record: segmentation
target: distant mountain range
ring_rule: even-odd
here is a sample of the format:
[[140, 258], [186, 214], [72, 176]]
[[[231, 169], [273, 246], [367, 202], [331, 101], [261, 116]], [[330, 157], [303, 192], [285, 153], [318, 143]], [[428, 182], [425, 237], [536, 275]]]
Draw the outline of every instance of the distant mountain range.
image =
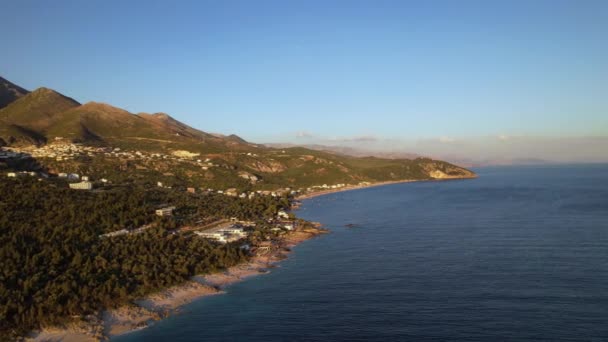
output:
[[312, 150], [323, 151], [347, 156], [360, 157], [373, 157], [391, 159], [413, 159], [423, 157], [417, 154], [404, 152], [394, 152], [374, 151], [344, 146], [313, 144], [303, 144], [301, 145], [289, 143], [266, 143], [265, 146], [276, 148], [304, 147]]
[[[225, 135], [208, 133], [189, 126], [164, 113], [149, 114], [145, 113], [134, 114], [108, 104], [93, 102], [82, 104], [69, 97], [44, 87], [30, 92], [0, 77], [0, 97], [2, 101], [0, 112], [0, 146], [40, 146], [53, 143], [75, 142], [95, 146], [109, 146], [149, 152], [183, 153], [221, 159], [224, 166], [221, 170], [204, 172], [206, 180], [239, 179], [239, 173], [253, 174], [275, 185], [286, 186], [367, 181], [382, 181], [404, 179], [447, 178], [469, 177], [475, 175], [467, 170], [448, 163], [410, 154], [377, 154], [373, 157], [350, 149], [321, 146], [308, 146], [304, 148], [289, 146], [267, 146], [250, 143], [235, 135]], [[139, 169], [151, 169], [141, 165]], [[81, 162], [77, 167], [84, 168]]]
[[[0, 110], [0, 145], [15, 145], [34, 144], [41, 145], [56, 140], [64, 140], [92, 144], [110, 144], [114, 146], [137, 146], [144, 149], [148, 147], [186, 148], [203, 149], [207, 151], [220, 151], [227, 148], [235, 150], [246, 150], [255, 146], [234, 135], [225, 137], [206, 133], [184, 124], [163, 113], [149, 114], [145, 113], [133, 114], [108, 104], [93, 102], [82, 104], [73, 99], [48, 88], [39, 88], [30, 92], [1, 78], [3, 85], [0, 92], [3, 106]], [[155, 143], [147, 145], [146, 141]]]

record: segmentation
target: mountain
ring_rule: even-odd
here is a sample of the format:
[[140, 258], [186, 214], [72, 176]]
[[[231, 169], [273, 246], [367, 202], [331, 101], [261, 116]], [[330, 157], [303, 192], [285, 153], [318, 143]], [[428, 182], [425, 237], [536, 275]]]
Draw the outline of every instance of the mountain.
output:
[[80, 106], [78, 102], [55, 91], [47, 88], [39, 88], [34, 91], [21, 97], [4, 108], [0, 110], [0, 120], [12, 124], [18, 125], [43, 132], [50, 125], [58, 119], [61, 114], [70, 109]]
[[30, 92], [20, 87], [1, 77], [0, 78], [0, 109], [5, 107], [12, 102], [29, 93]]
[[144, 113], [134, 114], [127, 111], [104, 103], [90, 102], [82, 105], [73, 99], [47, 88], [40, 88], [24, 96], [0, 110], [0, 144], [43, 144], [57, 139], [96, 144], [110, 144], [118, 147], [165, 150], [169, 148], [220, 151], [230, 146], [235, 149], [249, 149], [249, 144], [241, 139], [217, 137], [193, 128], [178, 121], [164, 113], [148, 114]]
[[47, 141], [46, 130], [59, 119], [64, 112], [72, 108], [79, 106], [80, 104], [74, 100], [48, 88], [39, 88], [32, 92], [21, 96], [0, 110], [0, 145], [9, 144], [42, 144]]
[[172, 157], [158, 159], [142, 158], [141, 162], [134, 159], [121, 160], [88, 154], [87, 158], [67, 158], [74, 161], [66, 162], [49, 158], [42, 161], [49, 169], [91, 174], [117, 175], [116, 170], [130, 171], [126, 174], [132, 179], [159, 180], [177, 185], [198, 186], [222, 189], [234, 187], [275, 189], [281, 187], [300, 187], [327, 184], [356, 184], [360, 182], [388, 181], [410, 179], [458, 178], [475, 176], [472, 172], [445, 162], [409, 155], [392, 155], [388, 158], [379, 158], [360, 151], [341, 150], [319, 146], [309, 148], [291, 147], [278, 149], [250, 143], [235, 135], [225, 135], [208, 133], [189, 126], [164, 113], [132, 113], [105, 103], [91, 102], [81, 104], [71, 98], [47, 88], [40, 88], [19, 98], [0, 110], [0, 145], [18, 146], [31, 145], [50, 145], [73, 143], [102, 147], [110, 147], [143, 153], [161, 154]]

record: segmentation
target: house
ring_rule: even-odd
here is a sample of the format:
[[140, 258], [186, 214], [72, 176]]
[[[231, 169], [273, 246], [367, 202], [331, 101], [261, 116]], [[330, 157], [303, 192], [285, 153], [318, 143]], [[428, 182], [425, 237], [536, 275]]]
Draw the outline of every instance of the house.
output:
[[188, 187], [187, 190], [187, 192], [192, 193], [196, 193], [196, 189], [193, 187]]
[[68, 184], [71, 189], [85, 190], [90, 190], [93, 188], [93, 184], [90, 182], [85, 181], [81, 182]]
[[227, 242], [223, 233], [217, 232], [202, 232], [198, 231], [194, 233], [201, 237], [215, 240], [222, 243], [226, 243]]
[[59, 173], [58, 176], [60, 178], [67, 178], [68, 176], [68, 174], [66, 173]]
[[8, 172], [7, 175], [7, 177], [16, 178], [18, 174], [14, 172]]
[[221, 229], [216, 231], [218, 232], [226, 234], [236, 235], [240, 236], [244, 236], [248, 235], [244, 232], [243, 228], [233, 226], [229, 226], [231, 227]]
[[172, 216], [173, 214], [173, 210], [176, 208], [173, 206], [169, 207], [167, 207], [158, 209], [155, 211], [156, 215], [162, 217], [168, 216]]
[[88, 181], [91, 179], [87, 176], [82, 176], [81, 179], [83, 181]]
[[277, 214], [278, 217], [281, 218], [285, 218], [285, 219], [289, 218], [289, 214], [283, 210], [280, 210]]
[[163, 183], [161, 182], [157, 182], [157, 186], [159, 187], [163, 187]]

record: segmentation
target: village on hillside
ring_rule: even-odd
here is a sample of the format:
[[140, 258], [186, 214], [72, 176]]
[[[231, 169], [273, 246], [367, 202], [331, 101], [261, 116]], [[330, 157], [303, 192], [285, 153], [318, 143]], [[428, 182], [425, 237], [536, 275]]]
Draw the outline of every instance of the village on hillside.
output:
[[[219, 167], [218, 162], [208, 158], [198, 158], [200, 154], [191, 154], [186, 151], [177, 151], [172, 154], [154, 153], [143, 151], [127, 151], [120, 148], [89, 146], [77, 143], [66, 143], [60, 141], [42, 146], [9, 147], [0, 147], [0, 170], [6, 166], [6, 162], [10, 160], [21, 160], [34, 159], [43, 162], [50, 160], [57, 162], [68, 162], [80, 158], [92, 158], [98, 156], [124, 161], [149, 160], [164, 160], [198, 166], [203, 171]], [[190, 186], [185, 190], [192, 193], [199, 192], [208, 193], [215, 192], [223, 195], [250, 199], [256, 196], [268, 196], [279, 197], [285, 194], [296, 196], [314, 192], [369, 185], [369, 182], [362, 181], [356, 184], [347, 184], [343, 183], [314, 185], [304, 188], [293, 189], [288, 187], [272, 190], [260, 190], [240, 192], [236, 188], [218, 189]], [[64, 170], [60, 170], [54, 174], [38, 170], [6, 171], [6, 177], [17, 177], [26, 176], [37, 177], [41, 180], [55, 177], [65, 179], [69, 182], [68, 186], [73, 189], [82, 190], [91, 190], [113, 182], [113, 180], [103, 177], [97, 177], [93, 175], [82, 175]], [[240, 171], [237, 175], [254, 185], [260, 181], [260, 177], [245, 171]], [[158, 179], [156, 186], [163, 188], [170, 188], [172, 186]], [[258, 157], [253, 153], [242, 153], [251, 157]]]
[[[55, 143], [39, 147], [32, 146], [19, 148], [0, 147], [0, 169], [6, 168], [8, 161], [26, 161], [32, 159], [43, 161], [50, 159], [60, 164], [79, 158], [101, 155], [105, 157], [128, 160], [160, 159], [199, 165], [203, 169], [219, 166], [209, 158], [199, 159], [194, 156], [142, 152], [144, 151], [124, 151], [119, 148], [89, 146], [73, 143]], [[233, 217], [229, 219], [221, 219], [210, 222], [201, 218], [194, 224], [181, 226], [174, 230], [173, 234], [192, 232], [191, 236], [212, 240], [221, 244], [245, 241], [256, 228], [256, 223]], [[32, 177], [40, 181], [56, 182], [54, 184], [68, 187], [76, 191], [104, 191], [114, 185], [113, 180], [61, 170], [55, 174], [38, 170], [14, 170], [3, 173], [8, 178]], [[292, 198], [311, 192], [335, 189], [351, 186], [347, 184], [328, 185], [324, 184], [301, 189], [286, 188], [273, 190], [258, 190], [240, 193], [234, 188], [223, 189], [219, 190], [205, 187], [187, 187], [183, 189], [173, 188], [158, 180], [155, 187], [169, 191], [184, 191], [188, 193], [200, 195], [211, 194], [250, 199], [267, 196], [277, 198], [286, 196]], [[259, 244], [253, 245], [242, 243], [241, 248], [255, 255], [265, 254], [275, 245], [263, 242], [283, 235], [298, 228], [298, 222], [293, 215], [282, 209], [276, 212], [274, 218], [265, 221], [266, 234]], [[156, 226], [153, 222], [136, 228], [124, 228], [99, 235], [99, 239], [115, 238], [126, 235], [138, 234]], [[174, 206], [160, 206], [152, 213], [160, 218], [172, 218], [179, 209]], [[254, 175], [247, 173], [240, 173], [241, 177], [246, 178], [255, 183], [259, 179]], [[369, 184], [363, 181], [360, 185]]]

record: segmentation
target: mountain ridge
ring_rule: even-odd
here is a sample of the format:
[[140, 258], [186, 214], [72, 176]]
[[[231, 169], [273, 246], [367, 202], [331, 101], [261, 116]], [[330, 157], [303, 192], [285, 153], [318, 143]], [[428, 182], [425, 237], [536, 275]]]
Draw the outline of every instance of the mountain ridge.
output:
[[[426, 179], [467, 178], [475, 175], [470, 171], [442, 161], [425, 158], [397, 158], [391, 159], [349, 155], [338, 151], [318, 150], [300, 147], [274, 148], [248, 142], [235, 134], [228, 135], [205, 132], [178, 121], [166, 113], [133, 113], [106, 103], [92, 101], [82, 104], [53, 90], [42, 87], [12, 102], [0, 111], [0, 145], [17, 146], [77, 143], [93, 146], [119, 148], [123, 150], [150, 154], [159, 153], [184, 159], [196, 159], [197, 163], [183, 164], [183, 169], [175, 169], [176, 165], [168, 166], [166, 162], [146, 160], [136, 165], [127, 161], [113, 165], [114, 169], [128, 169], [143, 179], [165, 179], [167, 174], [174, 174], [173, 180], [180, 180], [176, 184], [226, 188], [237, 186], [242, 188], [253, 187], [273, 188], [310, 186], [322, 184], [354, 184], [366, 182]], [[99, 154], [98, 158], [90, 157], [70, 163], [72, 172], [91, 173], [93, 163], [99, 172], [115, 173], [109, 169], [111, 162]], [[65, 162], [58, 165], [48, 158], [43, 162], [55, 168], [65, 168]]]
[[29, 91], [7, 80], [0, 76], [0, 109], [5, 107], [12, 102], [21, 97], [27, 95]]

